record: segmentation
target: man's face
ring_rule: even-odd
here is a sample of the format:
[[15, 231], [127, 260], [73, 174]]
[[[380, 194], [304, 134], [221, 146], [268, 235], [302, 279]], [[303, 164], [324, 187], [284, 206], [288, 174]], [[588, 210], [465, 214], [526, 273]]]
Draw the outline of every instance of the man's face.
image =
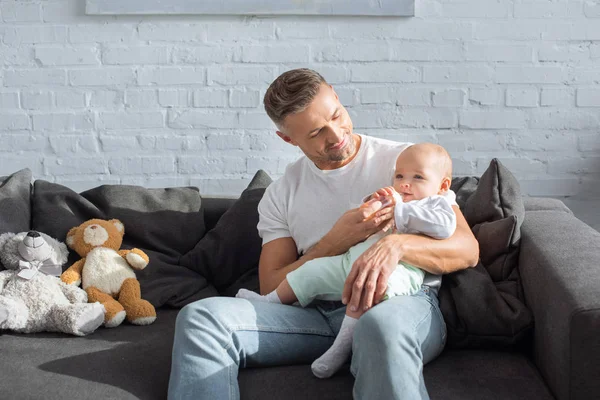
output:
[[287, 142], [299, 147], [306, 156], [320, 169], [334, 169], [342, 166], [349, 162], [356, 153], [358, 138], [354, 137], [352, 122], [346, 110], [341, 104], [337, 95], [330, 85], [322, 85], [318, 93], [308, 107], [304, 111], [286, 116], [281, 131], [277, 132], [280, 137]]

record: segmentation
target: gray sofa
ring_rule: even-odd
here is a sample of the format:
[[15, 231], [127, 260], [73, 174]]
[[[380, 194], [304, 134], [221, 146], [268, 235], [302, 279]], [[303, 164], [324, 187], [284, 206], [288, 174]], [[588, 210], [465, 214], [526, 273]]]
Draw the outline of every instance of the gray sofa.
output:
[[[525, 216], [521, 229], [519, 264], [524, 299], [534, 318], [535, 327], [527, 339], [514, 349], [446, 349], [439, 358], [424, 367], [424, 376], [432, 399], [600, 399], [600, 262], [600, 234], [576, 218], [561, 201], [542, 198], [524, 198]], [[165, 399], [167, 391], [175, 320], [178, 308], [163, 306], [158, 309], [158, 318], [154, 324], [144, 327], [126, 324], [114, 329], [101, 328], [91, 335], [81, 338], [52, 333], [22, 334], [3, 332], [0, 338], [0, 359], [3, 375], [0, 385], [0, 399]], [[347, 368], [329, 380], [319, 380], [311, 375], [309, 364], [240, 370], [239, 377], [242, 399], [351, 399], [353, 379]], [[215, 226], [221, 215], [235, 203], [234, 199], [202, 198], [204, 221], [208, 230]], [[0, 196], [0, 204], [12, 199]]]

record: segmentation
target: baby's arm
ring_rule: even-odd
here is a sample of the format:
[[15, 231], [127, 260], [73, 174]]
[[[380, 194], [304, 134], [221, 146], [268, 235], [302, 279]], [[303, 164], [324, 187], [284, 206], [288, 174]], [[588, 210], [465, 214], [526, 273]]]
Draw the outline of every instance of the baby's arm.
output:
[[445, 239], [451, 237], [456, 228], [456, 216], [448, 199], [444, 196], [436, 195], [420, 200], [405, 203], [401, 202], [397, 202], [395, 206], [395, 218], [396, 228], [400, 231], [416, 231], [436, 239]]

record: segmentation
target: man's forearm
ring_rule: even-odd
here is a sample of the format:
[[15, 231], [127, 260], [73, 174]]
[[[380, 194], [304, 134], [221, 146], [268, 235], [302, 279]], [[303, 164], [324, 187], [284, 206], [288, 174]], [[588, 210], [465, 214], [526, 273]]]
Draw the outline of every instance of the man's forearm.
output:
[[478, 260], [478, 246], [476, 241], [473, 242], [469, 237], [464, 237], [460, 235], [456, 235], [448, 239], [438, 240], [423, 236], [407, 234], [395, 235], [403, 255], [400, 261], [413, 265], [433, 274], [444, 274], [475, 266]]

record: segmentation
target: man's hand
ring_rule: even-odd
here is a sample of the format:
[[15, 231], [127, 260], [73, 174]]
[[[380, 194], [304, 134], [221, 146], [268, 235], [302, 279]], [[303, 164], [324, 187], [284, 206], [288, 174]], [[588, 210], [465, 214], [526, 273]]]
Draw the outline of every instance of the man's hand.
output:
[[346, 279], [342, 295], [342, 302], [348, 305], [351, 311], [357, 311], [361, 305], [364, 311], [368, 310], [372, 305], [379, 303], [387, 288], [387, 283], [390, 276], [395, 269], [402, 256], [402, 252], [400, 244], [401, 235], [390, 235], [383, 238], [371, 246], [370, 248], [357, 258], [353, 265], [350, 273]]
[[321, 240], [317, 245], [326, 246], [328, 255], [336, 255], [344, 253], [352, 246], [367, 239], [371, 235], [382, 230], [388, 226], [393, 218], [393, 207], [384, 207], [381, 200], [372, 199], [357, 208], [349, 210], [340, 217], [333, 227]]

